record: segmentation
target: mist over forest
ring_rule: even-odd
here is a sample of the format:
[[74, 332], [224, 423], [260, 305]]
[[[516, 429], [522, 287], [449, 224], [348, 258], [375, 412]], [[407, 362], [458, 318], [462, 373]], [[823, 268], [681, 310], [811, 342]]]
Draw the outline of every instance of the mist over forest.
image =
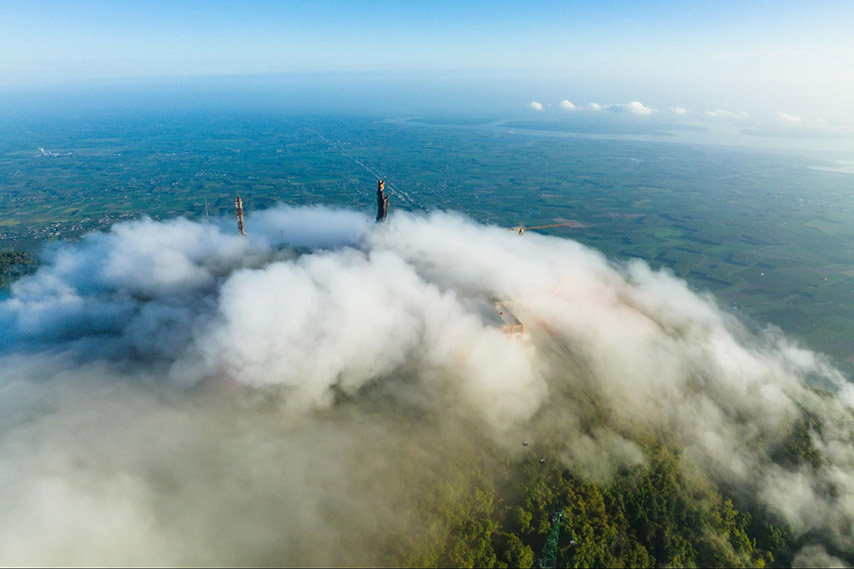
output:
[[155, 0], [136, 2], [1, 0], [0, 25], [0, 566], [737, 567], [854, 567], [854, 33], [854, 2], [549, 0], [464, 2]]
[[[676, 277], [638, 260], [620, 262], [571, 240], [528, 233], [523, 236], [452, 213], [394, 213], [384, 225], [348, 209], [278, 207], [248, 215], [249, 238], [230, 234], [230, 220], [146, 219], [115, 224], [107, 231], [46, 248], [39, 270], [14, 282], [0, 304], [0, 453], [0, 562], [10, 565], [155, 564], [532, 566], [540, 558], [556, 512], [563, 511], [557, 555], [560, 566], [693, 566], [840, 565], [854, 563], [854, 387], [824, 358], [789, 339], [775, 327], [749, 325]], [[498, 306], [509, 307], [526, 328], [523, 334], [508, 334], [494, 318]]]

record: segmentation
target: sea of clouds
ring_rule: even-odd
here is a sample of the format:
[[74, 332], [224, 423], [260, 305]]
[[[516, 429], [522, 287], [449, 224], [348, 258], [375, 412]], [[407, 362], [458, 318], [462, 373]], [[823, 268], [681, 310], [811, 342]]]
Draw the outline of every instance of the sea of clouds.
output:
[[[402, 468], [426, 486], [446, 455], [474, 436], [510, 458], [518, 455], [522, 438], [559, 446], [564, 466], [587, 478], [604, 482], [620, 465], [645, 463], [644, 451], [624, 434], [644, 429], [679, 445], [708, 478], [755, 497], [808, 541], [795, 562], [832, 564], [854, 555], [854, 387], [822, 357], [788, 340], [778, 330], [751, 328], [666, 271], [655, 271], [641, 261], [615, 262], [573, 241], [481, 225], [457, 214], [394, 214], [382, 225], [350, 210], [280, 207], [247, 216], [248, 238], [235, 235], [225, 220], [208, 225], [183, 219], [127, 222], [46, 251], [40, 271], [15, 283], [0, 305], [0, 562], [5, 565], [149, 564], [371, 564], [379, 536], [409, 531], [424, 522], [409, 504], [414, 488], [400, 482]], [[809, 433], [821, 458], [819, 466], [778, 464], [773, 457], [798, 422], [816, 416], [824, 427]], [[527, 327], [524, 336], [506, 335], [490, 316], [496, 301], [504, 301]], [[592, 406], [600, 419], [591, 427]]]

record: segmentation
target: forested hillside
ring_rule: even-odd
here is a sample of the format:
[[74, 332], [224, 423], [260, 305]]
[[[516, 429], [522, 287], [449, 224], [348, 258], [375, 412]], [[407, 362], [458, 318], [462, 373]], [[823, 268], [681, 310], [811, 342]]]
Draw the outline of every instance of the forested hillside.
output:
[[[734, 496], [714, 486], [675, 451], [660, 443], [648, 442], [643, 445], [649, 463], [618, 472], [612, 480], [599, 484], [586, 481], [564, 468], [546, 452], [543, 464], [534, 452], [520, 462], [503, 464], [502, 475], [492, 476], [483, 462], [450, 462], [431, 493], [416, 498], [425, 517], [433, 520], [426, 533], [415, 533], [402, 543], [389, 544], [388, 563], [415, 566], [507, 567], [540, 567], [540, 556], [556, 512], [563, 511], [557, 561], [558, 567], [788, 567], [799, 544], [787, 524], [774, 518], [748, 496]], [[782, 451], [795, 469], [808, 464], [813, 456], [804, 428], [794, 433]]]
[[22, 276], [33, 272], [37, 266], [37, 261], [30, 253], [19, 251], [0, 251], [0, 289], [4, 288], [13, 281]]

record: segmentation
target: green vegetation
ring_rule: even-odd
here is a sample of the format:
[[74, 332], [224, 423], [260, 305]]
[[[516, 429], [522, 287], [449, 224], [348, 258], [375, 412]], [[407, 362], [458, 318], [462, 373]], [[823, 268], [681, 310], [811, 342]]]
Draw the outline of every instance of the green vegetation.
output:
[[834, 157], [806, 157], [668, 143], [584, 139], [509, 132], [506, 126], [474, 120], [373, 121], [340, 117], [157, 117], [11, 126], [0, 136], [0, 247], [33, 250], [49, 239], [68, 239], [119, 220], [141, 216], [202, 218], [206, 199], [212, 215], [231, 215], [234, 193], [242, 194], [247, 212], [282, 202], [293, 205], [320, 204], [360, 208], [371, 214], [376, 177], [386, 178], [392, 197], [392, 209], [455, 209], [484, 222], [510, 227], [522, 221], [529, 226], [575, 220], [578, 224], [543, 231], [585, 242], [616, 259], [643, 258], [656, 267], [666, 267], [698, 289], [711, 290], [723, 305], [761, 324], [775, 324], [817, 351], [830, 354], [845, 371], [854, 372], [854, 210], [851, 206], [849, 174], [811, 169]]
[[557, 559], [559, 567], [702, 567], [752, 567], [781, 566], [791, 562], [794, 540], [790, 531], [775, 524], [764, 510], [740, 511], [729, 498], [680, 458], [679, 453], [657, 443], [645, 444], [649, 463], [621, 470], [609, 483], [596, 484], [581, 479], [547, 454], [544, 465], [533, 454], [521, 461], [505, 464], [494, 473], [478, 460], [450, 462], [429, 491], [415, 497], [427, 528], [394, 543], [385, 561], [410, 566], [505, 567], [534, 567], [549, 537], [553, 513], [563, 510]]
[[[767, 154], [656, 143], [576, 139], [509, 134], [505, 128], [459, 120], [456, 127], [441, 126], [442, 120], [399, 123], [337, 118], [158, 118], [77, 125], [32, 125], [0, 134], [0, 246], [33, 250], [51, 238], [69, 238], [136, 216], [202, 218], [206, 199], [213, 215], [232, 215], [234, 193], [242, 194], [247, 212], [283, 202], [294, 205], [321, 204], [360, 208], [371, 214], [376, 177], [387, 179], [394, 209], [462, 211], [483, 222], [512, 227], [522, 221], [529, 226], [574, 220], [577, 224], [547, 230], [552, 234], [574, 238], [616, 259], [638, 257], [674, 272], [697, 288], [712, 290], [720, 303], [762, 324], [773, 322], [817, 350], [829, 353], [850, 372], [854, 357], [854, 216], [849, 175], [809, 169], [817, 161]], [[446, 454], [443, 463], [424, 474], [425, 457], [401, 460], [413, 480], [410, 508], [422, 516], [379, 545], [388, 563], [415, 566], [531, 567], [542, 553], [555, 511], [564, 511], [558, 546], [558, 566], [781, 566], [790, 563], [798, 544], [790, 529], [750, 498], [714, 486], [665, 442], [629, 436], [645, 451], [648, 463], [620, 470], [607, 482], [591, 482], [564, 466], [559, 448], [535, 448], [519, 459], [498, 459], [504, 454], [478, 450]], [[774, 453], [774, 461], [792, 469], [818, 467], [820, 459], [811, 438], [822, 426], [807, 416]], [[0, 288], [38, 266], [29, 252], [1, 251]]]
[[29, 253], [21, 251], [0, 251], [0, 290], [4, 289], [13, 281], [27, 274], [31, 273], [37, 268], [38, 264], [37, 260]]
[[[389, 466], [405, 472], [403, 492], [411, 501], [401, 505], [401, 510], [417, 512], [418, 520], [406, 528], [394, 528], [379, 549], [385, 552], [383, 564], [426, 567], [538, 567], [556, 512], [562, 512], [557, 557], [557, 567], [788, 567], [809, 536], [796, 536], [786, 522], [766, 509], [758, 498], [713, 482], [665, 436], [620, 433], [643, 449], [645, 463], [620, 467], [611, 477], [594, 482], [576, 472], [571, 463], [560, 459], [566, 455], [565, 443], [555, 440], [525, 447], [512, 459], [505, 449], [496, 449], [488, 439], [478, 439], [430, 444], [418, 452], [402, 452], [398, 463]], [[774, 451], [774, 462], [793, 472], [819, 465], [812, 437], [823, 433], [820, 420], [806, 413]]]
[[821, 462], [821, 456], [814, 446], [812, 439], [813, 433], [819, 436], [822, 434], [822, 426], [815, 417], [810, 416], [797, 422], [794, 428], [785, 441], [784, 445], [777, 449], [773, 457], [774, 462], [792, 467], [807, 463], [814, 468], [818, 467]]

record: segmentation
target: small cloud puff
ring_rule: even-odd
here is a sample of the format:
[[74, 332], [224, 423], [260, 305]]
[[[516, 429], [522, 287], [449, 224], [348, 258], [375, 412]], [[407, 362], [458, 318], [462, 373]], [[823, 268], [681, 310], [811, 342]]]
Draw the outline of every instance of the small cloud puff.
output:
[[[639, 116], [648, 116], [657, 111], [638, 101], [634, 101], [627, 103], [602, 104], [591, 102], [584, 106], [577, 106], [567, 99], [563, 99], [559, 104], [561, 108], [569, 112], [582, 111], [602, 112], [605, 111], [612, 113], [627, 113]], [[536, 111], [542, 111], [544, 108], [544, 104], [534, 101], [530, 101], [529, 106]], [[682, 112], [674, 111], [678, 114], [684, 114], [688, 112], [680, 107], [676, 107]]]
[[735, 112], [730, 111], [722, 109], [717, 109], [715, 110], [708, 110], [704, 113], [708, 116], [712, 118], [725, 119], [744, 119], [749, 118], [749, 114], [743, 111]]
[[675, 106], [677, 107], [671, 107], [670, 110], [673, 113], [677, 115], [683, 116], [688, 114], [688, 110], [683, 107]]
[[606, 111], [616, 113], [626, 112], [641, 116], [649, 116], [654, 110], [637, 101], [635, 101], [628, 103], [622, 103], [602, 105], [597, 103], [589, 103], [586, 108], [589, 110], [598, 112], [601, 111]]
[[778, 119], [791, 124], [796, 124], [802, 121], [801, 117], [793, 115], [783, 112], [778, 112], [777, 117]]
[[651, 114], [654, 110], [638, 101], [633, 101], [627, 104], [610, 105], [612, 110], [617, 110], [621, 112], [626, 111], [636, 115], [647, 116]]

